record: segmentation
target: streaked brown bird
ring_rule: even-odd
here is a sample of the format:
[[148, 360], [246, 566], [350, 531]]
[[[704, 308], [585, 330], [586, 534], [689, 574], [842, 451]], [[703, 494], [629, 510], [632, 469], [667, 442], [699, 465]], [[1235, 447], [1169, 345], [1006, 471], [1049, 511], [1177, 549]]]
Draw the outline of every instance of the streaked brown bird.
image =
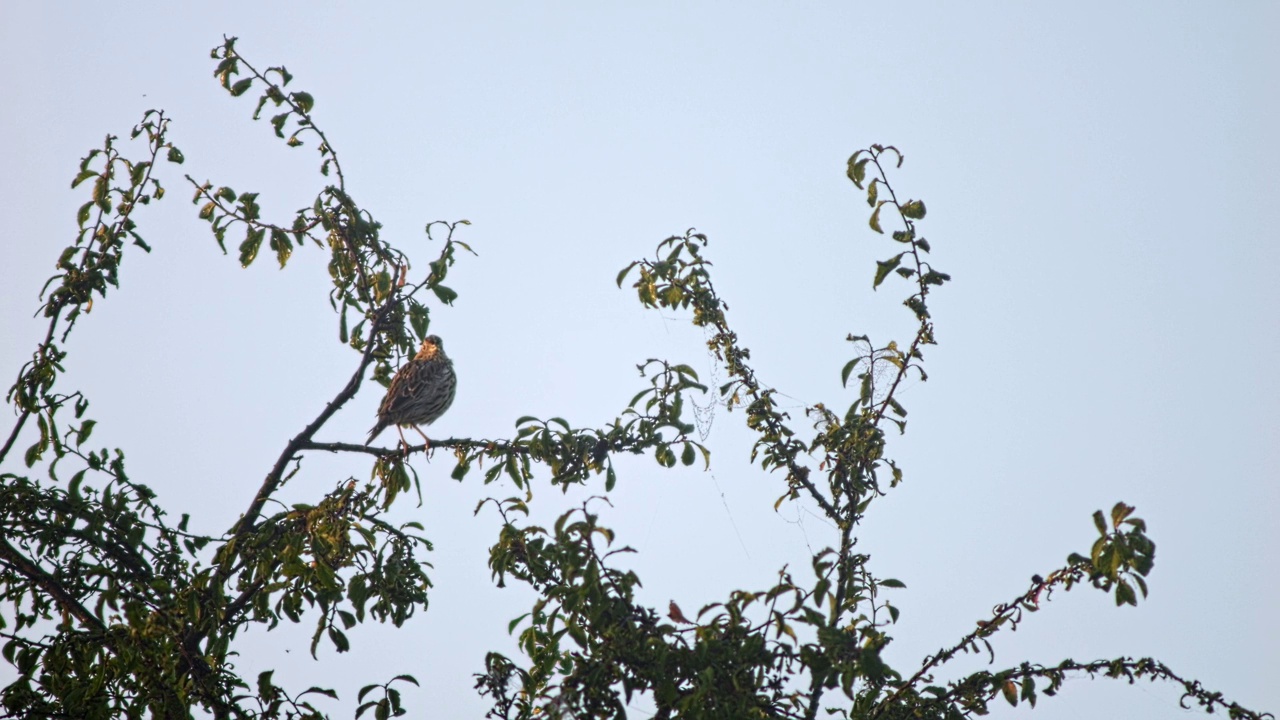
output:
[[433, 335], [426, 337], [415, 357], [395, 374], [378, 409], [378, 421], [372, 429], [366, 442], [366, 447], [388, 426], [395, 425], [406, 448], [402, 427], [410, 426], [417, 430], [429, 447], [429, 440], [418, 425], [430, 425], [447, 411], [454, 399], [456, 388], [456, 377], [452, 362], [446, 355], [440, 337]]

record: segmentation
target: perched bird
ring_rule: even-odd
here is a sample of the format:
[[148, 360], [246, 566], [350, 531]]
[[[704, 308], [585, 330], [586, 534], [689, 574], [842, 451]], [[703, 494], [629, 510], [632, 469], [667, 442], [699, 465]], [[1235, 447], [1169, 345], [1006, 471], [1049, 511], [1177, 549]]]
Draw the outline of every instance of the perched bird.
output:
[[456, 388], [456, 378], [451, 360], [446, 356], [440, 337], [432, 335], [424, 339], [421, 348], [411, 361], [401, 368], [392, 379], [387, 392], [378, 409], [378, 421], [372, 429], [366, 442], [367, 447], [387, 426], [396, 425], [402, 442], [407, 447], [401, 426], [412, 426], [422, 435], [428, 446], [430, 441], [418, 426], [424, 424], [430, 425], [447, 411], [454, 399]]
[[671, 600], [669, 604], [669, 612], [668, 616], [677, 623], [690, 624], [696, 624], [689, 620], [688, 620], [674, 600]]

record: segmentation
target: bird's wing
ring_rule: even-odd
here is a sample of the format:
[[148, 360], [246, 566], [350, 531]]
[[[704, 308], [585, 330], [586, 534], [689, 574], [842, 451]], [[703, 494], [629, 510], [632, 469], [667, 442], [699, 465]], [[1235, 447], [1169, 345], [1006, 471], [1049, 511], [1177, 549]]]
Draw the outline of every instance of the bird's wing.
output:
[[428, 392], [428, 388], [446, 381], [451, 370], [447, 364], [432, 362], [415, 362], [411, 363], [396, 374], [388, 388], [388, 392], [379, 410], [379, 414], [394, 414], [414, 403], [416, 399]]

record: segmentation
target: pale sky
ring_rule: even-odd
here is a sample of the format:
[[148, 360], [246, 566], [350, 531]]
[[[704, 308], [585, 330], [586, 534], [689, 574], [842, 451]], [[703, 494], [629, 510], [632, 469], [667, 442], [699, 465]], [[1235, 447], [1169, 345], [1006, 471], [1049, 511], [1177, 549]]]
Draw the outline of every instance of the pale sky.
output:
[[[124, 137], [147, 108], [165, 108], [186, 166], [165, 168], [169, 198], [138, 217], [153, 253], [127, 252], [121, 282], [75, 330], [65, 380], [90, 398], [96, 441], [125, 449], [133, 478], [152, 486], [172, 513], [193, 512], [196, 529], [216, 533], [235, 521], [280, 450], [338, 390], [358, 358], [338, 344], [323, 251], [302, 249], [283, 273], [267, 256], [247, 271], [219, 252], [181, 174], [260, 193], [265, 213], [286, 221], [322, 187], [314, 149], [289, 150], [214, 82], [208, 52], [227, 33], [253, 64], [288, 66], [341, 157], [351, 192], [424, 272], [437, 250], [421, 232], [428, 221], [470, 219], [460, 237], [479, 252], [454, 268], [455, 308], [434, 308], [432, 330], [443, 337], [461, 377], [455, 406], [432, 428], [440, 437], [509, 437], [519, 415], [564, 416], [577, 427], [606, 424], [643, 385], [633, 366], [651, 356], [689, 363], [710, 379], [713, 362], [684, 315], [641, 311], [632, 292], [614, 287], [617, 270], [690, 226], [708, 234], [717, 287], [762, 380], [790, 398], [797, 429], [806, 403], [845, 408], [855, 395], [839, 385], [850, 332], [887, 340], [910, 332], [903, 287], [869, 288], [875, 261], [897, 251], [866, 227], [867, 205], [843, 175], [848, 154], [873, 142], [898, 145], [907, 164], [890, 177], [899, 194], [927, 202], [920, 229], [953, 282], [931, 299], [940, 345], [927, 351], [930, 380], [907, 389], [908, 434], [889, 443], [907, 482], [873, 507], [860, 543], [877, 574], [907, 583], [891, 597], [903, 611], [885, 658], [903, 673], [962, 634], [1096, 537], [1089, 515], [1120, 500], [1136, 505], [1158, 547], [1149, 599], [1130, 609], [1087, 587], [1061, 595], [995, 644], [998, 667], [1148, 654], [1253, 710], [1280, 711], [1280, 619], [1276, 614], [1280, 561], [1280, 381], [1272, 367], [1280, 350], [1279, 211], [1280, 5], [1265, 3], [808, 3], [799, 8], [750, 3], [224, 4], [7, 3], [0, 11], [0, 153], [7, 239], [0, 269], [0, 368], [12, 379], [42, 333], [36, 295], [72, 234], [83, 192], [68, 190], [79, 160], [109, 132]], [[251, 637], [238, 663], [248, 676], [275, 666], [276, 680], [338, 688], [334, 717], [350, 717], [358, 686], [407, 671], [424, 683], [404, 696], [413, 717], [481, 717], [486, 707], [470, 688], [488, 650], [515, 652], [505, 626], [533, 602], [521, 588], [494, 589], [484, 564], [499, 521], [476, 502], [514, 489], [450, 481], [451, 461], [419, 462], [425, 505], [402, 502], [396, 516], [421, 520], [434, 544], [430, 610], [399, 629], [371, 625], [352, 632], [352, 653], [307, 655], [311, 625]], [[749, 467], [741, 414], [718, 412], [711, 430], [712, 472], [665, 472], [648, 458], [621, 461], [618, 490], [601, 519], [632, 547], [646, 603], [696, 608], [737, 590], [769, 587], [784, 563], [801, 571], [834, 534], [802, 504], [771, 509], [782, 479]], [[1176, 686], [1077, 680], [1038, 704], [1036, 718], [1183, 717]], [[348, 476], [367, 477], [367, 460], [308, 456], [285, 499], [314, 499]], [[381, 389], [369, 383], [320, 438], [355, 441], [372, 425]], [[601, 486], [568, 497], [540, 487], [534, 503], [542, 522]], [[986, 667], [984, 657], [961, 657], [943, 679]], [[1026, 716], [997, 702], [993, 717]]]

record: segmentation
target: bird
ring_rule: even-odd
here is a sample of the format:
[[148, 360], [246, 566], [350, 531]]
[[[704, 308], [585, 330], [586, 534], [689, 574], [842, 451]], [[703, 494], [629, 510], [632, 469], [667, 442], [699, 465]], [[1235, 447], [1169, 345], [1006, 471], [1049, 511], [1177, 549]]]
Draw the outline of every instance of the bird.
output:
[[430, 446], [430, 442], [419, 426], [423, 424], [430, 425], [447, 411], [454, 400], [456, 389], [456, 377], [452, 362], [445, 353], [441, 338], [435, 335], [425, 337], [418, 353], [395, 374], [377, 411], [378, 419], [368, 436], [366, 447], [388, 426], [395, 425], [405, 448], [409, 447], [404, 438], [402, 426], [413, 426]]
[[690, 624], [696, 624], [689, 620], [688, 620], [674, 600], [671, 600], [669, 604], [669, 612], [668, 616], [677, 623]]

